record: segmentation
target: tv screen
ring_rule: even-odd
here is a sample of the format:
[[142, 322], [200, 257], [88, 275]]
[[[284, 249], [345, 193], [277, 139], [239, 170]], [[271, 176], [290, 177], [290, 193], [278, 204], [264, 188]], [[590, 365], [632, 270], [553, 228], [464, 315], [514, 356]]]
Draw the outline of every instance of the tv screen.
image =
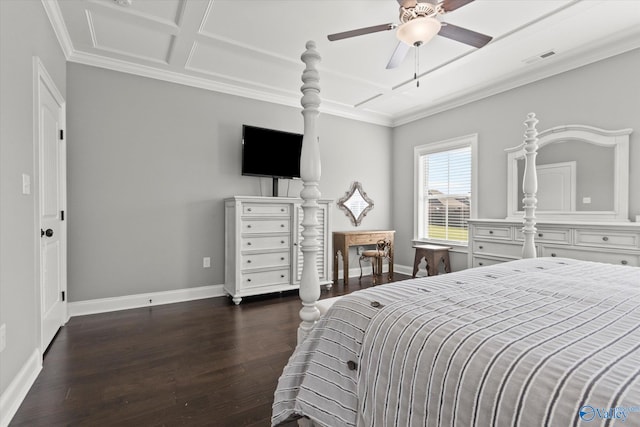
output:
[[300, 158], [302, 146], [302, 134], [281, 131], [246, 125], [243, 125], [242, 152], [242, 175], [271, 177], [278, 178], [300, 178]]

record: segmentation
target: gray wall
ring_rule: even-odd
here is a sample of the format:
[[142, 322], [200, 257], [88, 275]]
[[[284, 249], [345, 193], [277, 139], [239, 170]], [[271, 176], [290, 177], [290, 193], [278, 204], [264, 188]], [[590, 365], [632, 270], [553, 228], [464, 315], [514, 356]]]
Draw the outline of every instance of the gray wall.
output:
[[[507, 213], [506, 197], [507, 187], [507, 156], [504, 150], [522, 143], [524, 131], [523, 123], [528, 112], [535, 112], [539, 120], [538, 130], [565, 124], [584, 124], [607, 129], [634, 128], [630, 141], [630, 159], [631, 165], [630, 182], [630, 218], [640, 214], [640, 159], [640, 86], [637, 79], [640, 74], [640, 49], [632, 51], [536, 82], [395, 128], [393, 134], [393, 221], [399, 240], [408, 241], [413, 238], [413, 146], [474, 133], [478, 134], [479, 167], [478, 180], [478, 218], [505, 218]], [[410, 245], [396, 247], [397, 263], [411, 265], [413, 254]], [[454, 268], [463, 268], [466, 263], [466, 254], [454, 254]]]
[[[242, 123], [297, 132], [303, 131], [301, 108], [287, 107], [82, 65], [69, 63], [68, 68], [68, 212], [69, 246], [68, 286], [69, 302], [221, 284], [224, 280], [224, 219], [223, 199], [233, 195], [271, 195], [271, 179], [240, 176]], [[322, 162], [321, 197], [336, 200], [344, 194], [353, 180], [359, 180], [376, 204], [362, 226], [368, 228], [391, 228], [391, 182], [391, 130], [384, 127], [321, 114], [318, 121]], [[334, 206], [332, 213], [334, 231], [353, 228], [344, 214]], [[302, 182], [281, 180], [280, 195], [299, 196]], [[212, 269], [203, 269], [201, 259], [206, 256], [212, 257]]]
[[[36, 201], [38, 196], [37, 160], [33, 137], [33, 86], [32, 57], [38, 55], [63, 96], [66, 92], [66, 72], [65, 59], [40, 1], [1, 0], [0, 5], [0, 242], [0, 324], [6, 324], [7, 347], [0, 355], [0, 393], [4, 392], [25, 362], [39, 346], [38, 302], [36, 269], [39, 263], [36, 232]], [[31, 175], [32, 191], [31, 195], [22, 195], [22, 173]]]

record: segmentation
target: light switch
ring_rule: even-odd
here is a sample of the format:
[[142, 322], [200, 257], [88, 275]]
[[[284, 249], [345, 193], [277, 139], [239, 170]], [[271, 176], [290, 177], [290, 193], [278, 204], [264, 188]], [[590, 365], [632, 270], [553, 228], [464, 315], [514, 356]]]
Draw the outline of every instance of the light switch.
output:
[[27, 195], [31, 194], [31, 186], [30, 175], [26, 174], [22, 174], [22, 194]]
[[6, 324], [2, 324], [0, 327], [0, 352], [4, 351], [4, 350], [6, 347]]

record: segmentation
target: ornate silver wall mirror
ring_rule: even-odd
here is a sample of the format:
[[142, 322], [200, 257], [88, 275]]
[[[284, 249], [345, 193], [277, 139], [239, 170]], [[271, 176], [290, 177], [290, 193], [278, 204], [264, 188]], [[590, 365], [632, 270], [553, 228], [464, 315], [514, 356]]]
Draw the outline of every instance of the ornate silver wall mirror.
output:
[[346, 215], [350, 218], [351, 222], [354, 226], [359, 226], [364, 217], [374, 206], [373, 202], [362, 189], [361, 183], [357, 182], [353, 182], [350, 188], [341, 199], [337, 202], [337, 206], [344, 211]]

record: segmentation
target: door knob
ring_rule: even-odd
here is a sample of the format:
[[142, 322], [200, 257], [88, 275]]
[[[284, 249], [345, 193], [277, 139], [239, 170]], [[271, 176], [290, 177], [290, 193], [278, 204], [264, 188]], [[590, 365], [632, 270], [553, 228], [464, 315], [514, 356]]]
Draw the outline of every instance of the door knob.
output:
[[45, 235], [48, 237], [52, 237], [54, 233], [54, 231], [50, 228], [45, 231]]

